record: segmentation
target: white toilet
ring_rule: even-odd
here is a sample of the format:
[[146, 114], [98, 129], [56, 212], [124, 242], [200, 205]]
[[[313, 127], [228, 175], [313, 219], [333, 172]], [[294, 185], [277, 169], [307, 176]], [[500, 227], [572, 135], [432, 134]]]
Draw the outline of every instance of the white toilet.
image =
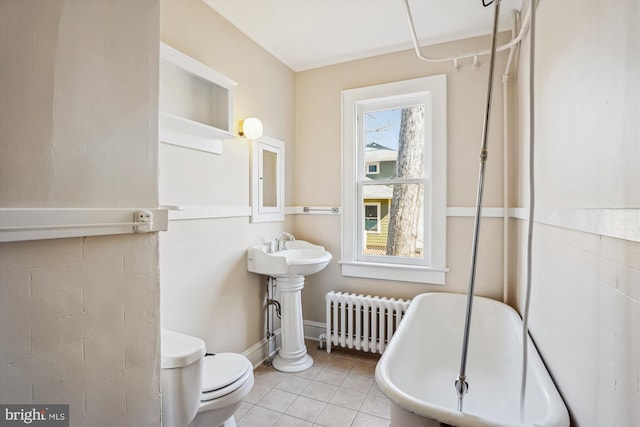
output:
[[201, 339], [168, 330], [161, 329], [161, 340], [162, 423], [164, 427], [235, 427], [236, 423], [233, 414], [250, 391], [254, 384], [253, 367], [250, 361], [242, 355], [233, 353], [221, 353], [205, 356], [205, 344]]

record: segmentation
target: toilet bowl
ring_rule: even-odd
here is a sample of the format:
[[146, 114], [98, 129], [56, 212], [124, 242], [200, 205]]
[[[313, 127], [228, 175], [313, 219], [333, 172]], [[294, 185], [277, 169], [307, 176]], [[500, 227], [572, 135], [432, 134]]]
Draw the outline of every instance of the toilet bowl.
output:
[[229, 353], [221, 353], [204, 357], [202, 392], [200, 404], [197, 414], [190, 427], [210, 427], [214, 426], [237, 427], [233, 415], [240, 405], [242, 401], [250, 392], [254, 383], [253, 366], [247, 358], [239, 354]]
[[250, 391], [254, 384], [253, 367], [247, 358], [239, 354], [223, 353], [205, 356], [205, 345], [201, 339], [168, 330], [162, 328], [161, 337], [162, 367], [161, 371], [162, 387], [162, 423], [164, 427], [215, 427], [219, 426], [230, 427], [236, 426], [233, 414]]

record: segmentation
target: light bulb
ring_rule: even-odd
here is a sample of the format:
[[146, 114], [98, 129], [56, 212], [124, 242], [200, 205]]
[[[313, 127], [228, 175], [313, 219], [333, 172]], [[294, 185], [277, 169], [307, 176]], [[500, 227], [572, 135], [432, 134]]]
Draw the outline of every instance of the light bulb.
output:
[[243, 121], [242, 125], [242, 129], [241, 136], [244, 136], [250, 140], [254, 140], [261, 137], [263, 133], [263, 126], [261, 122], [258, 118], [248, 118]]

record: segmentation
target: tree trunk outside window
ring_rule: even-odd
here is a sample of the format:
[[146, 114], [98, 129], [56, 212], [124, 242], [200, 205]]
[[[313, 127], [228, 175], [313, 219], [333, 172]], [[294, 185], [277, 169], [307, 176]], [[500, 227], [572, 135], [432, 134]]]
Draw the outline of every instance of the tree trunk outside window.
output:
[[[386, 255], [412, 257], [416, 255], [416, 246], [420, 213], [423, 208], [422, 204], [423, 196], [423, 186], [419, 184], [395, 184], [394, 186], [391, 206]], [[397, 178], [422, 178], [423, 172], [424, 114], [424, 105], [403, 108], [401, 112], [401, 122], [400, 126], [397, 165]]]

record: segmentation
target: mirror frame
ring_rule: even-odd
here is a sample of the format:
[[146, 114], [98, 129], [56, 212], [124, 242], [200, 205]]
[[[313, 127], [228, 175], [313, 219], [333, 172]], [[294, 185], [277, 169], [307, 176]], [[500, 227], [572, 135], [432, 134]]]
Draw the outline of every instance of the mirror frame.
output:
[[[285, 209], [284, 201], [285, 183], [285, 145], [283, 141], [267, 136], [262, 136], [252, 142], [251, 190], [252, 200], [252, 212], [251, 221], [255, 223], [264, 222], [269, 222], [284, 221]], [[264, 166], [263, 161], [265, 152], [275, 153], [276, 157], [276, 171], [275, 175], [277, 180], [275, 184], [276, 202], [276, 206], [264, 206], [263, 200], [264, 196]]]

